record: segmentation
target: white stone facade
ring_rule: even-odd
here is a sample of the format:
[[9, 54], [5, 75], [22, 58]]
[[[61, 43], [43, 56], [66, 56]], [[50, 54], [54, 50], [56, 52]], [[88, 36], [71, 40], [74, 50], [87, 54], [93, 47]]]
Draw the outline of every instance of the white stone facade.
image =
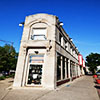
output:
[[73, 43], [72, 40], [64, 30], [62, 26], [60, 24], [59, 20], [56, 16], [45, 14], [37, 14], [35, 15], [27, 16], [25, 20], [24, 28], [21, 42], [19, 54], [16, 71], [13, 87], [26, 87], [31, 86], [32, 88], [37, 87], [44, 88], [55, 89], [57, 86], [62, 84], [66, 82], [74, 79], [78, 77], [83, 74], [82, 71], [82, 70], [78, 64], [78, 55], [79, 53], [77, 49]]

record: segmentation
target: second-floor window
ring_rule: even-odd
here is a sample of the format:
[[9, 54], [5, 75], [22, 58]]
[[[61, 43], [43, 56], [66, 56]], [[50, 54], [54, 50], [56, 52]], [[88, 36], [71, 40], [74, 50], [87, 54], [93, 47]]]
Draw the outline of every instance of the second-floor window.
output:
[[31, 35], [31, 39], [34, 40], [46, 40], [46, 34], [47, 32], [46, 28], [40, 28], [42, 29], [38, 28], [35, 28], [37, 29], [33, 29], [33, 34]]
[[62, 35], [59, 33], [59, 43], [61, 44]]

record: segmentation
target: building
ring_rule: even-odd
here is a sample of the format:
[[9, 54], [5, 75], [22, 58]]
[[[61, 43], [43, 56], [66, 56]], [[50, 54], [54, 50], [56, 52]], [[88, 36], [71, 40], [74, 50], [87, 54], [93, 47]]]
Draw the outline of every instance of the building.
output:
[[87, 65], [86, 68], [87, 73], [90, 73], [89, 68]]
[[43, 88], [54, 89], [58, 86], [69, 81], [71, 81], [78, 77], [80, 77], [83, 73], [82, 67], [79, 66], [78, 58], [79, 52], [73, 43], [72, 40], [64, 30], [62, 26], [62, 24], [59, 20], [57, 16], [50, 15], [46, 14], [37, 14], [35, 15], [27, 16], [25, 20], [23, 33], [21, 42], [19, 55], [18, 59], [16, 72], [13, 86], [16, 87], [26, 87], [31, 86], [32, 88], [37, 87]]
[[97, 66], [97, 70], [95, 71], [99, 71], [100, 70], [100, 66]]

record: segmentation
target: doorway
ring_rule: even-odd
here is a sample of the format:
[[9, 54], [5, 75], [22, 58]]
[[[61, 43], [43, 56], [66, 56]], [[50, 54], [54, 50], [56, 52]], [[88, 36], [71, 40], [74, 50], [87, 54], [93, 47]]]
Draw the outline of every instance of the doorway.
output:
[[28, 78], [27, 85], [41, 85], [42, 83], [42, 69], [43, 65], [41, 64], [31, 64], [29, 65], [29, 69]]

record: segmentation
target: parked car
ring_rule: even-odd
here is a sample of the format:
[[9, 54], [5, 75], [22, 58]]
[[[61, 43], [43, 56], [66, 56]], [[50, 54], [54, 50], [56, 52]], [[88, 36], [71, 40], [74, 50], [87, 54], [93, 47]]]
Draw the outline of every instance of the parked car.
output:
[[100, 72], [96, 72], [97, 75], [100, 76]]
[[4, 76], [8, 76], [9, 74], [9, 72], [2, 72], [2, 73]]

